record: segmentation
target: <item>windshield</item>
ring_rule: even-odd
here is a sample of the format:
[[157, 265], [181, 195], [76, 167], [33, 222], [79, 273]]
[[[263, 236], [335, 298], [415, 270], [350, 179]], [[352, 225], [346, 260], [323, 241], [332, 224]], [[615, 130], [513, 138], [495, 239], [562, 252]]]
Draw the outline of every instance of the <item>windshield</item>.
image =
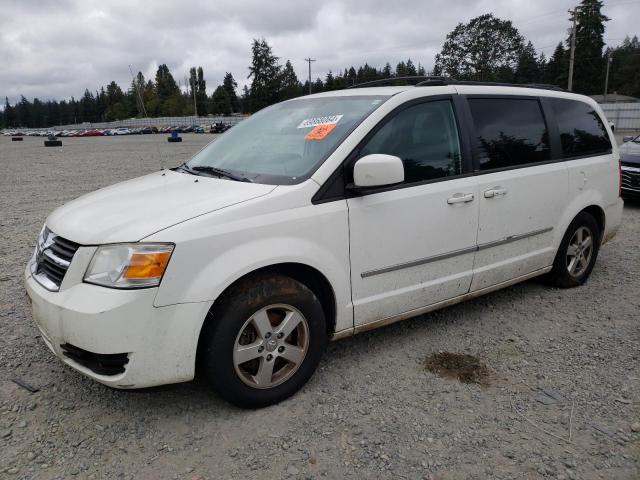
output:
[[212, 167], [254, 182], [270, 184], [296, 184], [308, 178], [315, 170], [354, 128], [389, 97], [383, 96], [337, 96], [333, 97], [303, 98], [280, 103], [264, 109], [239, 123], [205, 148], [185, 165], [196, 172], [201, 167]]

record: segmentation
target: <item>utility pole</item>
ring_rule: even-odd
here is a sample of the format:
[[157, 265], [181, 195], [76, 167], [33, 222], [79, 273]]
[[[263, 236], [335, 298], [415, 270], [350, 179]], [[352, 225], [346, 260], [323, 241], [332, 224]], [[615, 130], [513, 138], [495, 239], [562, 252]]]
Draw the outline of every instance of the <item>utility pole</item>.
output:
[[312, 59], [309, 57], [310, 58], [306, 58], [305, 61], [308, 62], [309, 68], [308, 66], [309, 78], [309, 94], [313, 93], [312, 92], [311, 72], [311, 63], [316, 61], [316, 59]]
[[193, 93], [194, 109], [194, 114], [196, 118], [198, 115], [197, 110], [196, 95], [195, 86], [196, 80], [195, 75], [193, 79], [192, 89]]
[[605, 79], [604, 93], [603, 98], [603, 102], [606, 102], [607, 100], [608, 87], [609, 79], [610, 66], [612, 62], [611, 51], [611, 49], [609, 49], [607, 56], [606, 74]]
[[568, 91], [572, 92], [573, 80], [574, 65], [575, 55], [576, 31], [577, 23], [577, 15], [578, 7], [576, 7], [572, 10], [568, 10], [571, 15], [572, 24], [571, 33], [570, 59], [569, 67], [568, 84]]

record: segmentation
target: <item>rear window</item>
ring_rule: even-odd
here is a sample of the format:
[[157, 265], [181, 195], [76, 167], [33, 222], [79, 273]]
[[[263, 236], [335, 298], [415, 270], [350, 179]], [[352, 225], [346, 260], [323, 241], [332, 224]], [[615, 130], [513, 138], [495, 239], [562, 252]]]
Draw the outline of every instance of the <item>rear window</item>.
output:
[[551, 98], [550, 102], [557, 121], [561, 139], [563, 157], [566, 158], [610, 153], [612, 148], [606, 129], [598, 113], [586, 103], [574, 100]]
[[476, 138], [476, 150], [479, 156], [480, 170], [488, 170], [521, 166], [550, 160], [550, 153], [549, 136], [538, 99], [472, 98], [469, 102], [475, 128]]

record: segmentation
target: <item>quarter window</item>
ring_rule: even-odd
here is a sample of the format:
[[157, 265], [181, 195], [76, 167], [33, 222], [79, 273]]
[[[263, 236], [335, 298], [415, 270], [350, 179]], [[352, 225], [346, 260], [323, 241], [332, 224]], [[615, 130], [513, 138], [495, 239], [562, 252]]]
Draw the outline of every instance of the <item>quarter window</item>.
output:
[[549, 136], [540, 105], [537, 99], [516, 99], [477, 98], [468, 100], [474, 122], [476, 137], [476, 146], [479, 157], [480, 170], [487, 170], [512, 167], [546, 161], [550, 160], [550, 151]]
[[611, 144], [605, 126], [597, 112], [586, 103], [574, 100], [553, 98], [549, 99], [558, 124], [561, 140], [562, 150], [564, 158], [589, 155], [606, 154], [611, 152]]
[[360, 157], [370, 154], [385, 154], [398, 156], [402, 159], [405, 171], [405, 184], [461, 174], [461, 162], [460, 145], [455, 118], [451, 102], [447, 100], [422, 103], [406, 108], [396, 115], [374, 134], [361, 151]]

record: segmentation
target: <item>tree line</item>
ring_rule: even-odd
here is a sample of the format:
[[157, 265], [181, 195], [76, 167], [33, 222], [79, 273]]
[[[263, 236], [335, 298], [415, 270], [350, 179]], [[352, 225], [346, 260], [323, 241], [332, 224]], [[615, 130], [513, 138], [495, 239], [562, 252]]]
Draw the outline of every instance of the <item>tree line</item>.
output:
[[[274, 103], [307, 94], [309, 90], [309, 80], [302, 82], [297, 76], [289, 59], [282, 64], [265, 39], [254, 39], [251, 47], [252, 55], [249, 73], [250, 84], [237, 94], [237, 83], [232, 74], [227, 71], [222, 82], [209, 97], [202, 67], [191, 68], [183, 90], [165, 63], [159, 66], [153, 79], [146, 79], [140, 71], [125, 91], [114, 81], [94, 92], [86, 90], [80, 99], [42, 101], [37, 98], [30, 101], [23, 96], [13, 106], [6, 97], [4, 107], [0, 112], [0, 127], [45, 127], [57, 125], [119, 120], [136, 117], [180, 116], [197, 114], [201, 116], [212, 114], [252, 113]], [[488, 81], [525, 84], [542, 83], [567, 87], [571, 36], [559, 42], [552, 56], [548, 59], [508, 21], [486, 14], [456, 26], [447, 36], [430, 74], [464, 80]], [[603, 2], [599, 0], [583, 0], [577, 9], [575, 61], [573, 91], [585, 94], [603, 93], [606, 64], [610, 62], [609, 91], [632, 96], [640, 96], [640, 42], [637, 36], [627, 38], [617, 47], [604, 50], [604, 34], [607, 17], [601, 13]], [[388, 63], [379, 68], [366, 63], [356, 68], [352, 66], [336, 73], [329, 71], [324, 79], [318, 78], [310, 85], [313, 93], [340, 89], [369, 81], [408, 76], [427, 75], [425, 68], [409, 59], [393, 67]]]

